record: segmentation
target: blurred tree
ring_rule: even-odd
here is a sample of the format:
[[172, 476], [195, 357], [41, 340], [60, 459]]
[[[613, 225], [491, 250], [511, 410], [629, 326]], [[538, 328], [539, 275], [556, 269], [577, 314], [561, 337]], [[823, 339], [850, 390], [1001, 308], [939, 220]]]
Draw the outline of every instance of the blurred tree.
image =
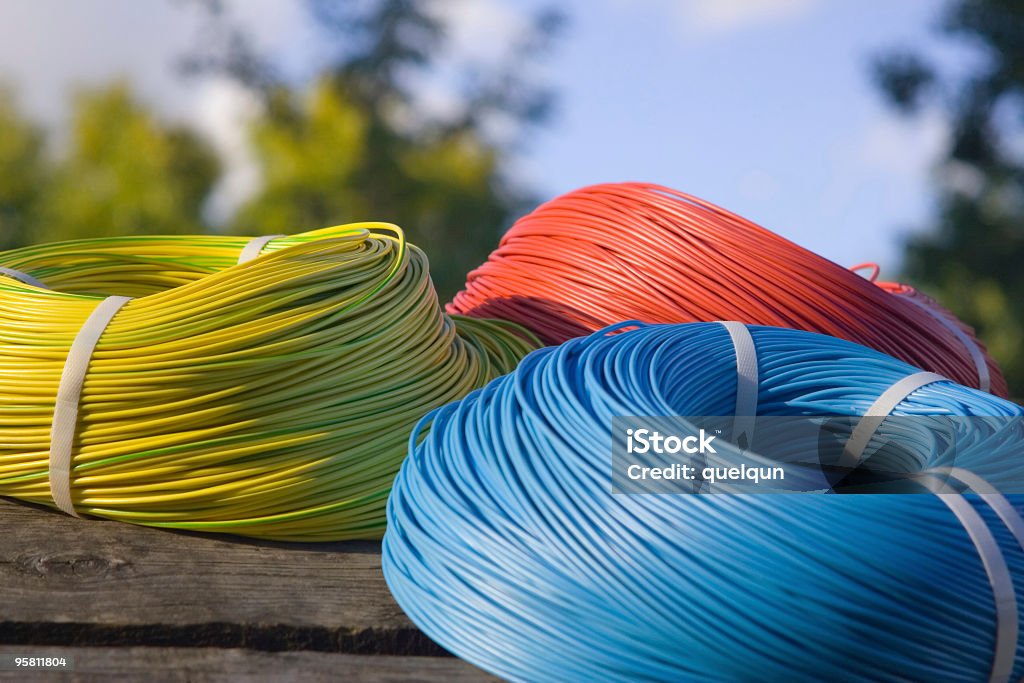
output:
[[[265, 188], [239, 210], [231, 229], [243, 232], [294, 232], [348, 221], [377, 220], [396, 222], [430, 256], [435, 284], [444, 299], [461, 287], [467, 271], [484, 260], [505, 228], [532, 200], [506, 180], [502, 162], [522, 141], [525, 134], [549, 117], [552, 93], [530, 81], [531, 67], [546, 53], [563, 20], [550, 9], [538, 14], [501, 63], [489, 65], [473, 60], [437, 68], [446, 48], [447, 28], [431, 0], [306, 0], [309, 11], [334, 52], [324, 56], [324, 68], [312, 87], [304, 90], [286, 82], [229, 16], [222, 2], [204, 0], [211, 19], [198, 48], [183, 62], [187, 72], [225, 75], [260, 93], [265, 113], [254, 125], [253, 140]], [[461, 101], [445, 117], [423, 113], [421, 85], [440, 70], [462, 74]]]
[[965, 320], [975, 326], [1005, 370], [1014, 396], [1024, 396], [1024, 254], [1024, 96], [1024, 5], [1018, 0], [956, 0], [948, 5], [939, 28], [950, 39], [963, 39], [981, 49], [982, 62], [967, 74], [943, 72], [922, 54], [898, 49], [880, 57], [874, 63], [875, 78], [892, 105], [907, 115], [919, 115], [929, 107], [940, 107], [951, 123], [947, 148], [938, 170], [939, 185], [938, 210], [930, 230], [913, 236], [907, 244], [905, 268], [908, 278], [930, 290]]
[[105, 88], [81, 92], [74, 101], [69, 149], [59, 163], [42, 199], [34, 240], [51, 240], [131, 234], [176, 234], [202, 231], [201, 207], [218, 175], [218, 163], [212, 150], [193, 133], [182, 127], [164, 125], [134, 98], [125, 83], [116, 83]]
[[41, 130], [26, 120], [17, 109], [15, 99], [11, 91], [0, 87], [0, 180], [0, 250], [13, 248], [26, 243], [40, 195], [51, 170], [43, 154], [44, 137]]

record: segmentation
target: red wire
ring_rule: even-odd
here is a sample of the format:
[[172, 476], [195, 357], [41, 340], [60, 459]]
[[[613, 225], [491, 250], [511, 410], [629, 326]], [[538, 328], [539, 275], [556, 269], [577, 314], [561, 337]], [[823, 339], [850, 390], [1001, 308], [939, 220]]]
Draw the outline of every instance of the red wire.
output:
[[[999, 369], [969, 328], [932, 300], [906, 286], [894, 283], [872, 282], [737, 215], [692, 196], [653, 184], [622, 183], [590, 186], [556, 198], [515, 222], [486, 262], [469, 274], [466, 286], [447, 307], [450, 313], [510, 319], [531, 329], [548, 343], [558, 343], [622, 320], [635, 319], [656, 323], [725, 320], [809, 330], [857, 342], [973, 387], [979, 387], [979, 370], [968, 347], [934, 315], [953, 321], [984, 354], [993, 393], [1006, 397], [1008, 388]], [[911, 301], [915, 297], [933, 312]]]

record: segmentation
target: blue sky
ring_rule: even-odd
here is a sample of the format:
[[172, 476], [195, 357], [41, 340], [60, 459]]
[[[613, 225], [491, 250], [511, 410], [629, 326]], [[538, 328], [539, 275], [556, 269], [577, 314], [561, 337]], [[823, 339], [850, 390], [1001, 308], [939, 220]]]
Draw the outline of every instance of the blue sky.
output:
[[924, 221], [932, 201], [928, 186], [930, 168], [942, 145], [945, 124], [937, 114], [911, 123], [891, 114], [877, 95], [868, 75], [868, 56], [891, 44], [925, 43], [941, 5], [935, 2], [863, 2], [796, 0], [738, 4], [732, 17], [701, 17], [694, 4], [652, 0], [637, 2], [571, 3], [576, 23], [555, 70], [565, 109], [557, 127], [540, 139], [529, 169], [545, 189], [554, 193], [599, 180], [642, 179], [663, 183], [719, 203], [845, 265], [875, 259], [890, 267], [898, 264], [901, 230]]
[[[539, 133], [510, 169], [517, 179], [547, 198], [585, 184], [615, 180], [645, 180], [666, 184], [714, 201], [844, 265], [876, 259], [891, 273], [898, 264], [902, 231], [925, 222], [930, 210], [929, 172], [942, 147], [946, 123], [938, 112], [907, 122], [887, 111], [870, 82], [867, 65], [870, 55], [893, 44], [935, 45], [930, 30], [944, 4], [935, 0], [863, 1], [849, 0], [572, 0], [562, 3], [572, 20], [545, 72], [559, 94], [559, 112], [551, 126]], [[0, 0], [0, 78], [15, 83], [27, 108], [59, 130], [69, 86], [122, 75], [132, 79], [146, 99], [172, 116], [191, 120], [215, 140], [231, 171], [220, 191], [225, 208], [259, 183], [246, 159], [241, 129], [254, 104], [222, 83], [183, 84], [171, 73], [171, 59], [194, 40], [195, 14], [164, 0], [123, 1]], [[485, 56], [500, 50], [535, 0], [436, 0], [438, 11], [454, 21], [454, 50]], [[311, 65], [316, 36], [296, 1], [251, 0], [234, 4], [235, 10], [252, 28], [260, 43], [301, 75]], [[939, 56], [952, 64], [969, 57], [964, 51], [944, 49]]]

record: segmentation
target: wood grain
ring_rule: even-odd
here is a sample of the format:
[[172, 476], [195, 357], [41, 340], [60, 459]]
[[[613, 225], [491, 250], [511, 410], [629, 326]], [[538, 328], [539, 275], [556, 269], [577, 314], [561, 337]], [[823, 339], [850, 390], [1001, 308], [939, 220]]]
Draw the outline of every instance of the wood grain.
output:
[[[485, 683], [499, 680], [468, 664], [452, 658], [416, 657], [389, 657], [303, 652], [268, 653], [237, 649], [185, 648], [99, 648], [32, 649], [35, 654], [53, 654], [73, 658], [75, 670], [67, 672], [0, 672], [0, 681], [38, 683], [133, 683], [137, 681], [179, 683], [223, 683], [237, 681], [260, 683], [278, 683], [282, 681], [359, 681], [365, 683], [392, 683], [402, 681], [457, 683]], [[0, 654], [25, 654], [20, 648], [0, 645]]]
[[75, 519], [65, 515], [0, 499], [0, 644], [69, 645], [89, 646], [130, 645], [167, 647], [198, 646], [276, 651], [297, 650], [367, 654], [442, 656], [446, 653], [415, 628], [391, 597], [381, 574], [380, 543], [288, 544], [256, 542], [235, 538], [173, 532], [104, 521]]

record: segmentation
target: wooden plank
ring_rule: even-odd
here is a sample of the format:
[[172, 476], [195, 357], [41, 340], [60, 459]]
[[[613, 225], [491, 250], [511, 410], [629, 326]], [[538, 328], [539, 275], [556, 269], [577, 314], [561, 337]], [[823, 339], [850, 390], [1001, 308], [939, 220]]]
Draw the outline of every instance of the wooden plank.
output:
[[[65, 648], [46, 652], [73, 658], [74, 671], [65, 672], [0, 671], [0, 681], [39, 683], [91, 683], [153, 681], [176, 683], [219, 683], [231, 681], [244, 681], [258, 683], [277, 683], [281, 681], [357, 681], [364, 683], [379, 683], [405, 681], [456, 683], [481, 683], [498, 681], [481, 670], [454, 658], [369, 656], [304, 652], [269, 653], [238, 649], [192, 648], [132, 648]], [[0, 655], [26, 654], [23, 648], [0, 646]], [[46, 654], [35, 647], [31, 653]]]
[[195, 646], [238, 647], [267, 651], [298, 650], [396, 655], [446, 655], [413, 625], [392, 599], [381, 574], [380, 543], [287, 544], [157, 530], [113, 522], [76, 519], [57, 513], [0, 499], [0, 644]]

